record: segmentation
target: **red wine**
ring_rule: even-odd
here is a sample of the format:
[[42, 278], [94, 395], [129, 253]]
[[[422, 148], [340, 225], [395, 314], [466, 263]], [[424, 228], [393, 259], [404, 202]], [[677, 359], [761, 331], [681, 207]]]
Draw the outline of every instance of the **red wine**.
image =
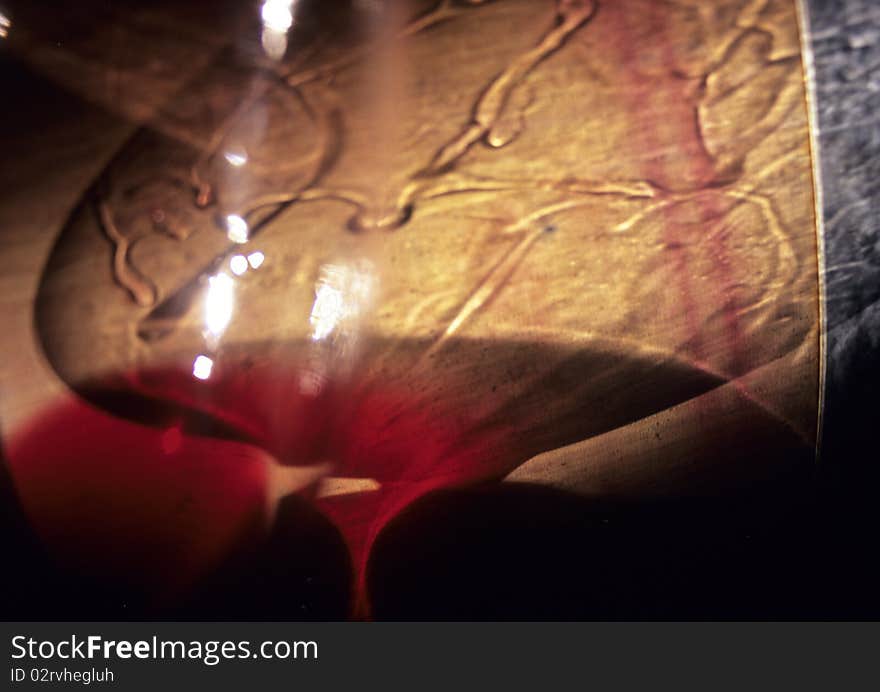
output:
[[[53, 552], [81, 572], [98, 572], [135, 585], [158, 610], [190, 596], [205, 576], [220, 568], [240, 547], [264, 540], [272, 531], [280, 499], [294, 495], [318, 510], [308, 522], [318, 522], [321, 515], [337, 527], [349, 551], [356, 613], [367, 613], [365, 574], [373, 542], [388, 522], [416, 499], [434, 490], [500, 479], [533, 455], [625, 425], [719, 385], [719, 379], [677, 360], [648, 360], [596, 345], [590, 349], [526, 342], [486, 342], [457, 340], [426, 367], [416, 368], [408, 354], [425, 352], [422, 344], [401, 342], [382, 368], [373, 352], [364, 352], [361, 371], [335, 377], [321, 377], [294, 357], [255, 358], [228, 351], [206, 373], [169, 367], [137, 370], [81, 385], [17, 433], [8, 448], [13, 478], [29, 521]], [[387, 353], [391, 344], [378, 343], [377, 353]]]
[[435, 406], [350, 379], [344, 382], [325, 382], [319, 392], [303, 393], [304, 372], [295, 368], [216, 368], [207, 382], [194, 378], [191, 373], [171, 369], [134, 372], [82, 388], [87, 400], [75, 395], [66, 396], [18, 433], [9, 446], [10, 466], [23, 506], [34, 528], [55, 554], [78, 571], [93, 572], [135, 584], [159, 605], [181, 598], [245, 536], [269, 532], [277, 501], [289, 492], [303, 494], [338, 526], [351, 552], [357, 607], [364, 611], [363, 575], [370, 546], [383, 525], [408, 503], [431, 489], [499, 476], [505, 472], [504, 456], [487, 448], [498, 441], [498, 435], [468, 435], [461, 415], [441, 415]]

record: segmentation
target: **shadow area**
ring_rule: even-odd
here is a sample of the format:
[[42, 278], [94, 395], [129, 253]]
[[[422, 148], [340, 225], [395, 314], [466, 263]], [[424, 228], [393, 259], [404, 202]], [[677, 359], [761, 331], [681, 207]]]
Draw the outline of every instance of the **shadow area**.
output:
[[446, 490], [427, 496], [392, 521], [377, 539], [367, 574], [374, 618], [378, 620], [758, 620], [866, 619], [880, 614], [876, 592], [878, 570], [865, 562], [857, 545], [866, 537], [828, 516], [803, 463], [793, 463], [787, 471], [761, 487], [725, 497], [673, 500], [634, 504], [600, 502], [538, 486], [502, 484], [467, 490]]
[[116, 580], [96, 578], [62, 565], [44, 545], [30, 525], [21, 504], [6, 462], [0, 457], [0, 542], [6, 555], [4, 568], [0, 573], [0, 614], [5, 621], [21, 621], [124, 620], [136, 616], [143, 610], [144, 594]]
[[168, 614], [178, 619], [229, 621], [259, 620], [264, 621], [339, 621], [349, 618], [351, 605], [352, 567], [343, 538], [332, 524], [303, 499], [291, 495], [280, 502], [270, 534], [261, 540], [246, 538], [232, 555], [202, 580], [188, 600]]
[[55, 560], [29, 525], [5, 463], [0, 458], [0, 539], [8, 558], [0, 577], [0, 613], [5, 621], [99, 621], [234, 620], [281, 621], [346, 620], [351, 610], [352, 567], [342, 537], [333, 525], [304, 500], [292, 496], [281, 502], [270, 534], [254, 526], [253, 531], [245, 531], [227, 557], [199, 580], [184, 599], [176, 598], [162, 603], [132, 583]]
[[[386, 527], [374, 545], [367, 575], [373, 620], [666, 620], [714, 619], [751, 620], [878, 619], [880, 571], [872, 551], [877, 523], [816, 491], [808, 461], [794, 458], [785, 471], [767, 483], [721, 497], [626, 503], [586, 498], [540, 486], [506, 483], [434, 492], [407, 508]], [[225, 561], [202, 578], [185, 601], [161, 608], [130, 584], [66, 569], [53, 560], [28, 525], [5, 465], [0, 462], [0, 488], [3, 512], [0, 534], [8, 558], [0, 580], [0, 610], [6, 620], [340, 620], [350, 617], [352, 568], [339, 532], [310, 505], [293, 496], [282, 502], [274, 528], [268, 536], [246, 531]]]

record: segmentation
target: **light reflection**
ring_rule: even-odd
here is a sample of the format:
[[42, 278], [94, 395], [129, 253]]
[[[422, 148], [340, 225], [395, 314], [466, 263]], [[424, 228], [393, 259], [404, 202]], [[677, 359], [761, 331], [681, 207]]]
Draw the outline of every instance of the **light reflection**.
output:
[[265, 54], [274, 60], [280, 60], [286, 52], [287, 48], [287, 35], [283, 32], [277, 32], [264, 27], [262, 34], [261, 41]]
[[242, 276], [248, 269], [248, 259], [241, 255], [235, 255], [230, 260], [230, 270], [237, 276]]
[[288, 47], [287, 33], [294, 21], [293, 12], [294, 0], [265, 0], [261, 8], [261, 16], [263, 27], [261, 40], [264, 51], [269, 57], [275, 60], [280, 60], [284, 55]]
[[0, 38], [6, 38], [12, 25], [12, 23], [8, 16], [1, 12], [0, 13]]
[[247, 153], [243, 150], [236, 150], [224, 152], [224, 159], [231, 165], [235, 167], [240, 167], [247, 163], [248, 159]]
[[315, 288], [315, 299], [310, 317], [312, 328], [312, 340], [317, 341], [325, 339], [344, 323], [351, 322], [363, 312], [371, 301], [375, 286], [375, 272], [372, 264], [364, 261], [355, 266], [329, 264], [323, 266]]
[[247, 256], [247, 260], [251, 267], [256, 270], [263, 264], [265, 257], [263, 253], [258, 251], [252, 253]]
[[219, 338], [223, 333], [231, 320], [234, 301], [234, 280], [227, 274], [222, 273], [209, 278], [209, 286], [205, 303], [205, 324], [209, 334], [215, 338]]
[[330, 335], [338, 323], [342, 319], [344, 304], [341, 291], [332, 286], [324, 284], [317, 287], [316, 296], [310, 316], [310, 322], [313, 328], [312, 339], [317, 341], [325, 338]]
[[210, 378], [213, 367], [213, 360], [207, 356], [203, 355], [198, 355], [193, 364], [193, 376], [198, 379], [202, 380], [206, 380]]
[[314, 369], [307, 369], [300, 375], [299, 384], [300, 391], [304, 396], [315, 397], [321, 393], [326, 383], [326, 376], [320, 370]]
[[246, 243], [249, 237], [249, 228], [247, 223], [240, 215], [229, 215], [226, 217], [227, 231], [227, 237], [234, 242], [241, 244]]
[[261, 9], [261, 17], [265, 27], [277, 32], [285, 32], [293, 25], [292, 0], [265, 0]]

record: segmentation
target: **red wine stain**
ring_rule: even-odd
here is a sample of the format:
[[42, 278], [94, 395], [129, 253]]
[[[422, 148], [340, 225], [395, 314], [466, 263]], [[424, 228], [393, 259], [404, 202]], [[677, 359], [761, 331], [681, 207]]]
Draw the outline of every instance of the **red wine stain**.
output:
[[[681, 68], [687, 63], [669, 16], [657, 3], [648, 3], [646, 12], [636, 25], [624, 5], [608, 5], [605, 41], [610, 41], [609, 50], [621, 62], [626, 82], [622, 105], [633, 130], [634, 154], [642, 157], [641, 174], [664, 194], [671, 191], [690, 194], [701, 221], [699, 232], [708, 236], [707, 244], [713, 261], [711, 299], [707, 301], [706, 286], [695, 282], [693, 249], [703, 242], [700, 237], [692, 237], [678, 212], [688, 211], [686, 205], [667, 205], [662, 209], [663, 241], [674, 252], [669, 262], [670, 285], [674, 286], [683, 311], [691, 352], [699, 362], [708, 357], [704, 322], [706, 309], [719, 304], [723, 326], [722, 337], [726, 347], [724, 368], [733, 373], [742, 373], [745, 363], [742, 329], [737, 315], [735, 290], [742, 278], [736, 275], [749, 267], [735, 267], [726, 238], [728, 230], [723, 220], [730, 206], [716, 190], [722, 183], [729, 183], [740, 174], [737, 170], [724, 170], [710, 153], [703, 138], [698, 108], [700, 95], [698, 84], [704, 82], [709, 73], [687, 77]], [[643, 32], [641, 44], [631, 39]], [[648, 73], [641, 67], [642, 60], [650, 65]], [[676, 152], [672, 158], [663, 152]]]
[[374, 479], [379, 488], [321, 497], [321, 480], [295, 488], [337, 526], [348, 546], [354, 571], [353, 614], [361, 618], [369, 616], [364, 576], [371, 546], [382, 527], [413, 500], [434, 489], [495, 478], [508, 471], [499, 450], [500, 433], [471, 433], [464, 412], [441, 412], [435, 404], [351, 378], [343, 382], [327, 382], [315, 396], [301, 392], [302, 371], [293, 367], [216, 367], [209, 381], [195, 380], [191, 373], [169, 368], [126, 373], [79, 389], [87, 396], [66, 395], [16, 433], [8, 445], [9, 464], [21, 502], [33, 528], [59, 560], [79, 571], [135, 584], [157, 608], [187, 597], [200, 578], [222, 563], [236, 544], [271, 530], [272, 468], [328, 466], [328, 476], [350, 479]]

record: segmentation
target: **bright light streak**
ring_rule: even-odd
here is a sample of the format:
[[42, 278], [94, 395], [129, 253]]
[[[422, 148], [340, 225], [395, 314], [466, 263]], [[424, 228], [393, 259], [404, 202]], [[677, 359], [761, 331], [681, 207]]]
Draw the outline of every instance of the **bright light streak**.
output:
[[12, 25], [11, 20], [4, 14], [0, 11], [0, 38], [6, 38]]
[[263, 26], [261, 40], [264, 51], [269, 57], [275, 60], [280, 60], [286, 52], [288, 47], [288, 40], [287, 33], [294, 22], [293, 12], [294, 0], [265, 0], [261, 8], [261, 15]]
[[247, 256], [247, 260], [250, 265], [253, 269], [257, 269], [264, 263], [265, 257], [263, 253], [258, 251], [252, 253]]
[[234, 302], [234, 280], [227, 274], [222, 273], [209, 278], [209, 286], [205, 303], [205, 322], [208, 332], [215, 337], [221, 336], [227, 327], [231, 320]]
[[262, 32], [261, 39], [262, 46], [267, 56], [274, 60], [279, 60], [283, 58], [288, 48], [287, 32], [278, 32], [268, 28], [264, 27]]
[[238, 150], [236, 151], [229, 151], [225, 152], [224, 157], [229, 164], [235, 167], [240, 167], [247, 163], [248, 159], [247, 153], [242, 150]]
[[235, 255], [230, 260], [230, 270], [237, 276], [244, 274], [248, 269], [248, 259], [241, 255]]
[[193, 376], [198, 379], [203, 380], [207, 380], [211, 375], [212, 369], [214, 364], [212, 359], [204, 355], [198, 355], [193, 364]]
[[227, 231], [227, 237], [234, 242], [241, 244], [247, 242], [249, 237], [249, 228], [247, 223], [240, 215], [229, 215], [226, 217]]
[[316, 341], [321, 340], [330, 335], [343, 316], [344, 304], [342, 293], [334, 287], [325, 284], [317, 287], [316, 292], [316, 297], [310, 317], [310, 322], [313, 328], [312, 339]]
[[262, 6], [261, 15], [264, 27], [278, 33], [286, 32], [293, 25], [292, 0], [265, 0]]
[[326, 338], [339, 327], [354, 322], [366, 308], [371, 300], [375, 285], [375, 275], [372, 265], [367, 262], [361, 262], [358, 266], [335, 265], [329, 264], [322, 267], [320, 276], [315, 288], [315, 299], [310, 317], [312, 328], [312, 340], [318, 341]]

